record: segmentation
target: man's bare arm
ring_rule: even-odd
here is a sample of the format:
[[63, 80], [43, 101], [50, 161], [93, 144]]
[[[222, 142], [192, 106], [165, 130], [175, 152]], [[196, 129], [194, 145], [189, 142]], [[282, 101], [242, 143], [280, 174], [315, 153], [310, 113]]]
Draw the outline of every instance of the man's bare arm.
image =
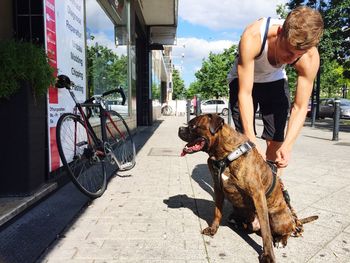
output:
[[246, 134], [250, 140], [254, 142], [256, 141], [254, 130], [254, 111], [252, 93], [254, 78], [254, 59], [258, 54], [260, 50], [260, 35], [255, 33], [256, 29], [255, 30], [256, 25], [253, 24], [252, 26], [247, 28], [247, 29], [243, 34], [240, 42], [239, 49], [239, 54], [240, 54], [238, 66], [238, 73], [239, 87], [238, 98], [240, 115], [245, 136]]
[[317, 50], [318, 49], [314, 47], [304, 54], [302, 58], [296, 63], [295, 68], [298, 74], [297, 83], [296, 93], [294, 103], [292, 108], [290, 117], [288, 123], [285, 140], [280, 148], [277, 152], [277, 162], [280, 167], [284, 167], [288, 165], [289, 157], [291, 151], [296, 139], [297, 138], [304, 123], [307, 112], [308, 103], [313, 87], [313, 83], [319, 67], [319, 55]]

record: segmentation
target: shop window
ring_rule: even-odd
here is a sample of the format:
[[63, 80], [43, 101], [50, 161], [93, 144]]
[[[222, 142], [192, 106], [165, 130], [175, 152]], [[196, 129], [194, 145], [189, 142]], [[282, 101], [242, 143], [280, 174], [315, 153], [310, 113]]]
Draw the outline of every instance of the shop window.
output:
[[154, 107], [162, 105], [161, 104], [161, 69], [161, 63], [162, 55], [160, 51], [152, 51], [152, 104]]
[[[125, 104], [121, 105], [122, 97], [118, 94], [113, 94], [108, 96], [108, 107], [118, 112], [123, 115], [129, 115], [129, 100], [128, 96], [129, 92], [128, 77], [128, 66], [127, 41], [123, 41], [127, 36], [126, 24], [128, 12], [123, 4], [119, 6], [117, 17], [121, 18], [121, 23], [125, 22], [125, 26], [121, 25], [117, 26], [117, 22], [111, 20], [96, 0], [86, 0], [86, 28], [87, 50], [87, 66], [88, 92], [89, 96], [102, 94], [102, 93], [117, 87], [122, 87], [127, 98]], [[111, 12], [116, 9], [114, 7]]]
[[14, 3], [14, 15], [15, 35], [17, 39], [29, 41], [39, 44], [44, 45], [44, 29], [43, 6], [43, 0], [15, 0]]

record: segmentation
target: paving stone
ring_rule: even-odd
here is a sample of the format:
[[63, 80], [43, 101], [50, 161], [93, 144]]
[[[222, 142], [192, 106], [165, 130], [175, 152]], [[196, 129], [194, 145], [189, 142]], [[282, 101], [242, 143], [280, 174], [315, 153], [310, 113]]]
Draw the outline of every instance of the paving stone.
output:
[[[57, 256], [65, 258], [65, 262], [80, 262], [111, 263], [118, 262], [177, 263], [258, 262], [258, 257], [262, 250], [262, 241], [260, 236], [233, 229], [225, 221], [232, 209], [230, 204], [226, 202], [223, 210], [224, 216], [217, 234], [213, 237], [203, 236], [200, 232], [211, 223], [214, 209], [212, 179], [207, 166], [208, 154], [198, 153], [181, 157], [177, 156], [184, 144], [177, 136], [178, 127], [185, 121], [184, 117], [166, 117], [138, 153], [136, 167], [128, 172], [129, 177], [122, 178], [117, 176], [110, 181], [106, 192], [101, 198], [93, 201], [66, 230], [65, 236], [52, 246], [43, 259], [49, 262], [55, 262]], [[276, 262], [350, 262], [350, 179], [349, 175], [350, 159], [342, 157], [350, 155], [350, 147], [340, 145], [330, 140], [332, 135], [329, 131], [305, 127], [295, 145], [291, 162], [283, 173], [282, 177], [292, 198], [292, 203], [300, 218], [318, 214], [319, 219], [306, 225], [303, 238], [290, 238], [285, 248], [275, 248]], [[339, 142], [350, 141], [350, 133], [343, 133]], [[262, 131], [261, 121], [258, 120], [258, 135]], [[265, 143], [261, 140], [257, 141], [262, 148]], [[168, 154], [164, 154], [164, 149], [169, 150]]]

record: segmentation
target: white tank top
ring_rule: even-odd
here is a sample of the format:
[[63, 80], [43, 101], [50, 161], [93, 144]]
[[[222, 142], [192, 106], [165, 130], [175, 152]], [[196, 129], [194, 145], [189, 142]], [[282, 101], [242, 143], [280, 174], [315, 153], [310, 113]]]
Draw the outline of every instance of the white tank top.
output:
[[[267, 26], [269, 28], [273, 25], [282, 25], [285, 20], [275, 19], [270, 18], [269, 24], [267, 24], [268, 18], [264, 18], [263, 19], [263, 23], [262, 21], [260, 30], [262, 43], [261, 45], [263, 49], [261, 53], [258, 57], [254, 59], [254, 83], [261, 83], [270, 82], [282, 79], [287, 79], [285, 68], [285, 64], [279, 67], [272, 66], [268, 60], [268, 54], [267, 56], [268, 49], [268, 45], [267, 36], [264, 44], [264, 37], [266, 33], [266, 36], [268, 31]], [[233, 79], [238, 78], [237, 70], [238, 60], [238, 55], [234, 62], [234, 64], [227, 77], [228, 83], [230, 83]]]

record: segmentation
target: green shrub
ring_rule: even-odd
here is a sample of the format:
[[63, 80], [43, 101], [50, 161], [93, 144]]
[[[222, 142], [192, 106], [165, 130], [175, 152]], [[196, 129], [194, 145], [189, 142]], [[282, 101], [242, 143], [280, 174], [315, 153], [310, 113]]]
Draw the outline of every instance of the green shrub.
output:
[[32, 88], [33, 96], [38, 97], [45, 95], [50, 85], [54, 84], [54, 70], [48, 63], [48, 59], [44, 49], [29, 42], [23, 42], [12, 40], [7, 40], [5, 41], [0, 41], [0, 98], [6, 98], [8, 99], [19, 90], [21, 82], [28, 82]]

